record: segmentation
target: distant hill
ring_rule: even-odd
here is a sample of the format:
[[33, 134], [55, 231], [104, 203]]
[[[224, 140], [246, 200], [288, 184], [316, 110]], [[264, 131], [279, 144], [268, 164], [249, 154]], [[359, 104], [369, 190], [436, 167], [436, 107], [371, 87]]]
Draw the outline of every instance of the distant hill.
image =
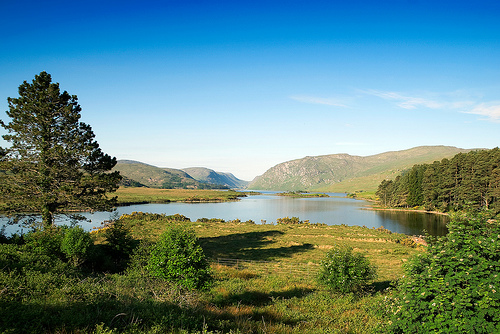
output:
[[113, 170], [120, 171], [120, 174], [125, 177], [126, 182], [134, 181], [147, 187], [158, 188], [180, 188], [189, 187], [198, 188], [199, 182], [194, 179], [182, 170], [174, 169], [166, 169], [131, 160], [119, 160]]
[[118, 170], [123, 177], [122, 185], [127, 186], [142, 186], [154, 188], [196, 188], [200, 189], [213, 188], [220, 188], [216, 186], [223, 186], [231, 188], [245, 187], [248, 182], [240, 180], [229, 173], [220, 173], [204, 168], [187, 168], [186, 171], [177, 169], [167, 168], [162, 168], [136, 161], [130, 160], [119, 160], [113, 170]]
[[295, 190], [311, 190], [337, 192], [375, 191], [382, 180], [395, 178], [403, 170], [409, 168], [416, 164], [428, 163], [445, 158], [450, 158], [459, 153], [472, 151], [469, 149], [464, 149], [448, 146], [422, 146], [405, 150], [388, 152], [365, 157], [341, 154], [307, 157], [282, 163], [273, 167], [247, 185], [249, 189], [274, 190], [290, 191]]
[[224, 185], [230, 188], [242, 188], [247, 186], [249, 182], [238, 179], [233, 174], [229, 173], [216, 172], [216, 171], [207, 168], [199, 167], [184, 168], [183, 171], [185, 172], [193, 178], [198, 181], [207, 183], [212, 184], [217, 184]]

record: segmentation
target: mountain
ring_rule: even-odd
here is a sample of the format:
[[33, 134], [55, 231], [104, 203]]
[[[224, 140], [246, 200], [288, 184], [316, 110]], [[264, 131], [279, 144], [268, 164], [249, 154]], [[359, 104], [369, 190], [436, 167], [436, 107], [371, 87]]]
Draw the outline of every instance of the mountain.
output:
[[158, 188], [182, 188], [187, 187], [198, 188], [200, 183], [183, 171], [177, 169], [161, 168], [135, 161], [129, 160], [119, 160], [113, 170], [118, 170], [127, 182], [134, 181], [147, 187]]
[[346, 154], [337, 154], [307, 157], [282, 163], [273, 167], [247, 185], [249, 189], [294, 191], [295, 190], [312, 190], [338, 192], [375, 191], [382, 180], [387, 179], [394, 179], [403, 170], [411, 167], [416, 164], [430, 163], [445, 158], [450, 158], [459, 153], [471, 151], [471, 149], [464, 149], [448, 146], [422, 146], [399, 151], [393, 151], [365, 157]]
[[202, 182], [217, 185], [224, 185], [230, 188], [242, 188], [248, 185], [249, 182], [238, 179], [233, 174], [229, 173], [216, 172], [210, 169], [201, 167], [193, 167], [184, 169], [182, 170], [196, 180]]
[[221, 173], [205, 168], [198, 167], [192, 168], [187, 168], [183, 170], [168, 168], [161, 168], [140, 162], [131, 160], [119, 160], [113, 170], [118, 170], [123, 177], [122, 185], [127, 186], [143, 186], [155, 188], [193, 188], [204, 189], [219, 188], [216, 186], [225, 186], [231, 188], [238, 188], [245, 187], [249, 182], [241, 180], [230, 173]]

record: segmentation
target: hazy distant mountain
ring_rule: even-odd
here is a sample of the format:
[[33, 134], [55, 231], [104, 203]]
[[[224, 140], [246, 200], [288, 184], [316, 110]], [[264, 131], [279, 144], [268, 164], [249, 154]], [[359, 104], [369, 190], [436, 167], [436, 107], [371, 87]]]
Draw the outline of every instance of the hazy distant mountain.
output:
[[406, 150], [389, 152], [365, 157], [357, 156], [352, 156], [348, 154], [336, 154], [320, 156], [307, 157], [282, 163], [273, 167], [247, 185], [249, 189], [274, 190], [314, 190], [338, 192], [371, 191], [376, 190], [381, 181], [386, 178], [393, 179], [403, 170], [411, 167], [416, 164], [428, 163], [445, 158], [450, 158], [459, 153], [471, 151], [471, 149], [463, 149], [447, 146], [422, 146]]
[[206, 168], [188, 168], [183, 170], [168, 168], [161, 168], [136, 161], [128, 160], [119, 160], [114, 169], [119, 171], [124, 178], [122, 182], [123, 186], [143, 186], [155, 188], [216, 188], [215, 185], [225, 186], [231, 188], [240, 188], [246, 186], [249, 182], [240, 180], [229, 173], [219, 173]]
[[193, 178], [201, 182], [224, 185], [230, 188], [241, 188], [246, 186], [250, 182], [237, 179], [233, 174], [229, 173], [225, 173], [217, 172], [213, 170], [207, 168], [199, 167], [192, 167], [190, 168], [184, 168], [183, 171], [190, 175]]
[[127, 181], [131, 180], [148, 187], [157, 188], [169, 188], [198, 187], [199, 182], [194, 179], [182, 170], [161, 168], [135, 161], [129, 160], [119, 160], [113, 170], [119, 170], [121, 175], [125, 177]]

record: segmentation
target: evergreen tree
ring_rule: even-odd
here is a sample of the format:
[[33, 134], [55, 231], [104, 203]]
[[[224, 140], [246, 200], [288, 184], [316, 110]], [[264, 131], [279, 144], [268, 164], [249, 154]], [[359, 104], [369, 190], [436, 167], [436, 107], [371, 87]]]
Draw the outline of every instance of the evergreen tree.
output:
[[495, 216], [500, 212], [500, 148], [489, 150], [472, 151], [466, 154], [460, 153], [454, 156], [451, 160], [443, 159], [432, 164], [416, 165], [399, 175], [389, 187], [389, 181], [385, 180], [380, 184], [377, 193], [381, 202], [385, 205], [400, 207], [424, 206], [428, 209], [437, 209], [443, 211], [455, 211], [469, 208], [491, 210]]
[[498, 147], [492, 150], [492, 154], [491, 161], [492, 161], [491, 172], [490, 191], [492, 198], [490, 209], [494, 211], [495, 214], [498, 214], [500, 211], [500, 202], [499, 204], [500, 196], [500, 150]]
[[422, 184], [423, 200], [425, 205], [427, 209], [433, 210], [437, 208], [438, 204], [439, 188], [439, 174], [440, 162], [436, 160], [434, 163], [428, 166], [424, 173]]
[[396, 177], [394, 184], [394, 193], [392, 201], [392, 205], [398, 207], [408, 207], [408, 203], [407, 201], [409, 190], [409, 173], [405, 170], [401, 176]]
[[456, 187], [455, 188], [454, 170], [450, 160], [446, 159], [442, 159], [438, 171], [439, 178], [438, 189], [438, 199], [437, 197], [438, 208], [443, 211], [447, 211], [449, 209], [455, 195]]
[[0, 120], [0, 125], [9, 133], [2, 136], [11, 146], [0, 150], [0, 199], [11, 213], [41, 212], [44, 226], [53, 225], [54, 214], [73, 209], [86, 210], [110, 210], [114, 205], [117, 197], [109, 198], [105, 194], [115, 191], [121, 178], [118, 172], [108, 172], [116, 165], [116, 159], [102, 152], [94, 138], [95, 136], [90, 126], [80, 121], [81, 108], [77, 101], [76, 95], [70, 95], [65, 91], [61, 93], [58, 83], [52, 83], [50, 74], [42, 71], [31, 83], [25, 82], [19, 86], [19, 98], [8, 98], [9, 109], [6, 113], [12, 119], [7, 125]]
[[427, 167], [426, 165], [415, 165], [408, 174], [408, 188], [409, 186], [408, 193], [407, 202], [408, 206], [413, 207], [423, 205], [423, 185], [422, 187], [424, 173]]
[[462, 173], [463, 173], [464, 160], [468, 158], [466, 154], [459, 153], [451, 159], [447, 168], [442, 174], [442, 178], [446, 181], [447, 186], [450, 190], [450, 194], [449, 205], [452, 209], [457, 210], [463, 206], [463, 202], [460, 193], [460, 188], [462, 184], [463, 177]]
[[381, 202], [386, 206], [387, 206], [391, 205], [393, 193], [393, 181], [391, 180], [383, 180], [378, 187], [376, 194]]
[[494, 200], [492, 185], [492, 174], [494, 166], [499, 163], [494, 158], [494, 150], [485, 150], [478, 152], [476, 163], [476, 170], [475, 181], [477, 186], [478, 198], [479, 206], [488, 210], [490, 209], [490, 205]]

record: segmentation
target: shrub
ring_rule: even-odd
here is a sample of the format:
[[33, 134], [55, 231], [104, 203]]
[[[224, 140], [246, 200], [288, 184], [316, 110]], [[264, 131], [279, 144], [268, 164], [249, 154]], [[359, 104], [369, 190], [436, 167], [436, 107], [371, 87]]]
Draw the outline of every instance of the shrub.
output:
[[188, 229], [181, 227], [172, 227], [161, 235], [159, 240], [152, 248], [148, 263], [147, 269], [153, 276], [166, 279], [177, 283], [190, 289], [200, 289], [206, 287], [211, 280], [211, 276], [209, 264], [200, 245], [193, 230]]
[[430, 244], [426, 253], [412, 258], [405, 267], [405, 276], [400, 280], [394, 297], [389, 300], [389, 330], [395, 333], [426, 333], [433, 332], [456, 333], [500, 333], [500, 314], [497, 310], [500, 306], [500, 223], [490, 222], [482, 215], [461, 214], [454, 216], [448, 226], [449, 233]]
[[[284, 218], [278, 218], [276, 222], [278, 226], [279, 225], [290, 225], [301, 224], [306, 223], [302, 221], [297, 217], [290, 217], [292, 218], [286, 217], [282, 217]], [[306, 221], [307, 223], [309, 222], [307, 221]]]
[[91, 237], [89, 233], [85, 231], [79, 226], [75, 226], [66, 230], [62, 239], [61, 246], [61, 251], [65, 254], [72, 264], [76, 266], [82, 263], [87, 257], [89, 250], [93, 246], [93, 242]]
[[404, 238], [399, 240], [396, 240], [396, 242], [401, 244], [402, 245], [406, 247], [412, 248], [416, 248], [417, 247], [417, 243], [411, 238], [409, 237]]
[[24, 237], [24, 239], [28, 248], [34, 253], [47, 255], [53, 257], [64, 258], [64, 255], [61, 251], [61, 245], [64, 234], [66, 227], [52, 226], [42, 229], [36, 229], [28, 233]]
[[346, 246], [339, 246], [337, 245], [327, 253], [325, 257], [321, 262], [321, 268], [319, 276], [319, 280], [333, 290], [341, 293], [356, 292], [360, 291], [368, 282], [376, 277], [376, 272], [375, 267], [370, 264], [369, 260], [360, 253], [353, 253], [353, 248]]
[[135, 245], [135, 241], [131, 234], [130, 230], [120, 218], [110, 223], [109, 227], [104, 230], [104, 236], [106, 240], [106, 244], [108, 249], [115, 258], [122, 259], [128, 259], [131, 254], [133, 250]]
[[152, 247], [151, 243], [143, 240], [141, 240], [135, 248], [133, 252], [130, 257], [130, 262], [125, 273], [130, 276], [148, 276], [147, 267]]
[[130, 257], [133, 252], [137, 242], [132, 236], [131, 231], [122, 216], [120, 219], [113, 220], [106, 225], [105, 227], [98, 230], [97, 234], [104, 236], [105, 242], [101, 245], [96, 246], [92, 261], [93, 262], [92, 266], [101, 270], [113, 272], [120, 272], [126, 269], [129, 263]]

